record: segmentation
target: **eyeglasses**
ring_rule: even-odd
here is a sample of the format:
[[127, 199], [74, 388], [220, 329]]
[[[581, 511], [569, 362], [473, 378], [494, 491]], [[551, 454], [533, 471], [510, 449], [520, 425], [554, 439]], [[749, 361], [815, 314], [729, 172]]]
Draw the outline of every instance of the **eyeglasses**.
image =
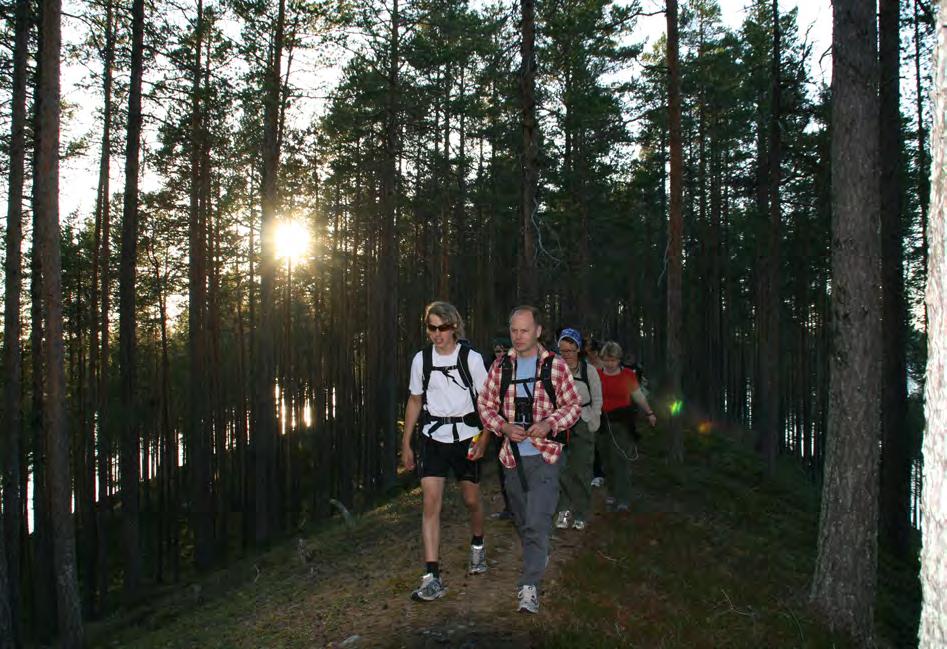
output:
[[449, 331], [453, 329], [455, 325], [450, 323], [438, 325], [427, 323], [426, 327], [429, 332], [439, 331], [440, 332], [445, 332]]

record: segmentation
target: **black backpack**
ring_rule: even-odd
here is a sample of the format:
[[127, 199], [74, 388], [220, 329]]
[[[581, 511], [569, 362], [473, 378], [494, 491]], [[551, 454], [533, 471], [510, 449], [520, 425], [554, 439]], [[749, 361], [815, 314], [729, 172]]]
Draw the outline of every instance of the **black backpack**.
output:
[[[551, 354], [541, 363], [539, 374], [539, 380], [542, 384], [554, 410], [557, 408], [557, 400], [553, 383], [551, 377], [552, 366], [555, 356]], [[510, 355], [505, 355], [501, 363], [501, 378], [499, 396], [502, 403], [511, 384], [528, 382], [529, 379], [513, 380], [513, 365]], [[568, 444], [570, 431], [566, 430], [558, 433], [550, 438], [564, 445]]]
[[[480, 429], [482, 425], [477, 410], [477, 394], [473, 386], [473, 381], [469, 366], [469, 355], [472, 347], [465, 343], [458, 343], [459, 347], [456, 365], [433, 367], [433, 345], [428, 345], [422, 349], [422, 412], [421, 423], [422, 427], [431, 421], [436, 423], [428, 431], [429, 436], [442, 425], [447, 424], [453, 425], [454, 442], [459, 441], [455, 423], [461, 423]], [[427, 393], [431, 374], [435, 371], [439, 371], [452, 380], [449, 371], [457, 369], [464, 387], [469, 391], [473, 410], [461, 417], [434, 417], [428, 412]]]

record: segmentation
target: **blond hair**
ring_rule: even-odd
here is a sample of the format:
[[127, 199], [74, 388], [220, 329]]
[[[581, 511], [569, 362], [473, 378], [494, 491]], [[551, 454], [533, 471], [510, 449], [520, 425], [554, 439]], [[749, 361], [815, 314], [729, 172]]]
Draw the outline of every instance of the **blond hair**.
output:
[[608, 341], [603, 344], [599, 353], [599, 356], [603, 358], [610, 358], [621, 359], [623, 355], [623, 351], [619, 343], [612, 341]]
[[463, 320], [457, 308], [453, 305], [449, 303], [441, 301], [434, 301], [426, 306], [423, 317], [422, 324], [426, 329], [430, 315], [436, 315], [443, 323], [454, 325], [453, 334], [455, 341], [465, 337], [465, 330]]

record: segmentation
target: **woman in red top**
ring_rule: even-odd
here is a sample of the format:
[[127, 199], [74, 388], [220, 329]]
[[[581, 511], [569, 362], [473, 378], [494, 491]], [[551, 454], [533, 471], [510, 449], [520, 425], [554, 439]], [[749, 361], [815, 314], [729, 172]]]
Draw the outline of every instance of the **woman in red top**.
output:
[[637, 404], [653, 428], [656, 423], [656, 417], [639, 385], [636, 375], [631, 369], [621, 367], [622, 349], [618, 343], [609, 340], [602, 347], [600, 355], [604, 366], [598, 370], [602, 386], [604, 422], [603, 431], [599, 436], [604, 438], [600, 446], [607, 482], [612, 496], [616, 502], [616, 511], [623, 512], [629, 509], [631, 486], [628, 450], [632, 447], [631, 430], [634, 414], [632, 403]]

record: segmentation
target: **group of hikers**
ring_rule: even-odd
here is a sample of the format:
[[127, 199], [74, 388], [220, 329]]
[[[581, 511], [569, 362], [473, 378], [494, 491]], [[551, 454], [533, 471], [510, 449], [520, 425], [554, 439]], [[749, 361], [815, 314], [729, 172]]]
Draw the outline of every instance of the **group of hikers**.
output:
[[[463, 319], [454, 305], [439, 301], [427, 305], [422, 320], [430, 343], [417, 353], [412, 360], [402, 443], [402, 462], [406, 470], [417, 470], [423, 498], [422, 531], [425, 571], [412, 599], [431, 602], [446, 595], [439, 568], [440, 515], [447, 474], [453, 473], [470, 516], [471, 542], [467, 572], [473, 576], [488, 571], [484, 540], [484, 509], [480, 490], [481, 464], [492, 438], [502, 440], [498, 454], [505, 509], [497, 515], [512, 517], [522, 544], [523, 563], [517, 591], [519, 611], [539, 613], [539, 591], [548, 561], [551, 528], [584, 530], [588, 522], [592, 485], [602, 479], [593, 477], [597, 432], [604, 442], [598, 445], [609, 493], [607, 507], [617, 512], [628, 511], [631, 497], [630, 457], [636, 405], [652, 427], [657, 422], [635, 372], [622, 364], [623, 352], [619, 344], [609, 341], [599, 347], [568, 326], [559, 330], [554, 340], [559, 353], [540, 344], [544, 326], [539, 310], [529, 305], [515, 307], [509, 315], [509, 338], [494, 339], [494, 359], [488, 367], [481, 355], [466, 342]], [[411, 446], [415, 426], [420, 427], [416, 447]]]

